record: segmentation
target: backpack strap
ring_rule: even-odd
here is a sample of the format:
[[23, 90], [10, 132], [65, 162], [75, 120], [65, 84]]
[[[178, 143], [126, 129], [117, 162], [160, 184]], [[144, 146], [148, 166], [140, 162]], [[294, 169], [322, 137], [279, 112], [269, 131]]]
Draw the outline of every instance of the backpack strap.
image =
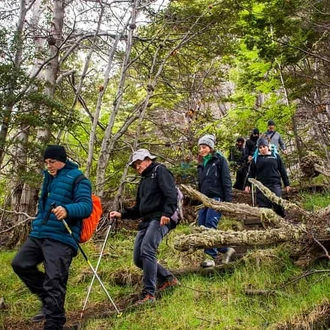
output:
[[276, 132], [275, 130], [271, 135], [272, 136], [268, 137], [269, 141], [272, 139]]
[[77, 185], [82, 181], [85, 179], [88, 180], [86, 176], [83, 174], [81, 174], [77, 176], [74, 180], [72, 184], [72, 197], [74, 194], [74, 190], [76, 185]]

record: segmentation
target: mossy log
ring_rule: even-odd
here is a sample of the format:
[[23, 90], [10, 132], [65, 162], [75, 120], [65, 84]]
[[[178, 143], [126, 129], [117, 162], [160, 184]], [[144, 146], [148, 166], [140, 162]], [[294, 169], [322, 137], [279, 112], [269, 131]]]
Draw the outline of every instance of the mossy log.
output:
[[205, 196], [191, 187], [186, 185], [182, 185], [183, 191], [192, 198], [201, 202], [206, 207], [212, 208], [218, 211], [233, 214], [238, 220], [243, 215], [250, 215], [259, 217], [265, 230], [223, 231], [201, 227], [196, 228], [191, 234], [177, 236], [174, 241], [174, 247], [180, 251], [194, 251], [194, 250], [214, 247], [237, 246], [247, 246], [254, 247], [271, 246], [284, 243], [291, 255], [298, 259], [297, 263], [305, 266], [319, 255], [326, 255], [330, 259], [323, 244], [327, 242], [330, 244], [330, 207], [324, 208], [315, 212], [310, 212], [305, 210], [298, 205], [278, 197], [258, 181], [254, 179], [249, 179], [264, 195], [272, 201], [282, 206], [286, 211], [287, 217], [283, 218], [277, 215], [273, 210], [264, 208], [252, 207], [246, 204], [234, 204], [226, 202], [218, 202]]

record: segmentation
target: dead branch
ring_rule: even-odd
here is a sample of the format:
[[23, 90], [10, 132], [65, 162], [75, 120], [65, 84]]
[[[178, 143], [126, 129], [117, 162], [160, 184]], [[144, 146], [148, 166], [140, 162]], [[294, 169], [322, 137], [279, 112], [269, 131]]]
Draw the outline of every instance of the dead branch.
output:
[[270, 201], [277, 204], [281, 206], [286, 210], [293, 210], [297, 213], [304, 216], [310, 216], [310, 212], [306, 211], [297, 205], [281, 198], [276, 195], [266, 187], [259, 181], [255, 179], [250, 178], [249, 181], [257, 187]]
[[235, 215], [250, 215], [261, 218], [260, 219], [265, 228], [270, 227], [281, 228], [287, 226], [288, 224], [284, 219], [276, 214], [273, 210], [265, 208], [258, 208], [250, 206], [246, 204], [235, 204], [227, 202], [219, 202], [207, 197], [203, 194], [199, 192], [191, 187], [187, 185], [180, 185], [186, 194], [190, 196], [194, 199], [202, 202], [204, 206], [217, 210], [217, 211], [231, 213]]

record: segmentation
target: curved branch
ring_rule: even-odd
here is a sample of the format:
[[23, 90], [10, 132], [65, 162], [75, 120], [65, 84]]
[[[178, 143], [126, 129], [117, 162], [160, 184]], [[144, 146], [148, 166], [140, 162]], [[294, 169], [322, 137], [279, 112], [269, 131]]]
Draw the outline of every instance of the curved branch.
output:
[[284, 209], [289, 210], [293, 210], [300, 214], [301, 215], [307, 216], [311, 216], [310, 212], [306, 211], [297, 205], [281, 198], [276, 195], [266, 187], [259, 181], [255, 179], [251, 178], [248, 180], [255, 185], [270, 201], [279, 205], [283, 207]]
[[181, 185], [181, 186], [185, 193], [192, 197], [194, 199], [202, 202], [205, 207], [211, 208], [221, 212], [223, 211], [237, 215], [251, 215], [257, 217], [259, 217], [265, 228], [270, 226], [280, 228], [289, 225], [284, 219], [276, 214], [272, 209], [252, 207], [252, 206], [245, 204], [235, 204], [227, 202], [218, 202], [208, 197], [187, 185]]

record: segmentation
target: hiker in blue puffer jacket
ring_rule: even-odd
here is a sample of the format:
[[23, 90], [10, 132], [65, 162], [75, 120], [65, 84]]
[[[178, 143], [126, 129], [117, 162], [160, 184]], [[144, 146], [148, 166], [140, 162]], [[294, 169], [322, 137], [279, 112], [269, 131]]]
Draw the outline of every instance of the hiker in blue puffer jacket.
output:
[[[232, 202], [232, 185], [228, 163], [224, 156], [215, 150], [215, 136], [207, 134], [200, 138], [198, 142], [199, 148], [198, 182], [199, 191], [205, 195], [217, 201]], [[205, 253], [213, 259], [207, 259], [201, 263], [201, 267], [213, 267], [218, 261], [222, 260], [223, 263], [228, 263], [231, 257], [235, 252], [234, 248], [226, 247], [221, 248], [209, 248], [204, 250]], [[208, 228], [217, 229], [218, 224], [221, 217], [221, 213], [213, 209], [204, 207], [198, 213], [198, 225]], [[221, 254], [225, 254], [223, 258], [220, 257]]]
[[[44, 152], [44, 159], [46, 168], [38, 206], [38, 213], [32, 223], [32, 229], [28, 238], [12, 261], [12, 266], [15, 272], [33, 293], [37, 295], [41, 301], [43, 307], [38, 314], [33, 317], [32, 321], [37, 322], [46, 319], [43, 330], [61, 330], [66, 321], [64, 306], [67, 282], [69, 273], [69, 268], [73, 257], [77, 255], [77, 245], [60, 220], [65, 219], [70, 227], [75, 238], [79, 241], [82, 224], [82, 220], [90, 215], [92, 211], [91, 186], [90, 182], [86, 179], [73, 186], [75, 179], [82, 174], [77, 165], [68, 160], [64, 147], [57, 145], [49, 145]], [[36, 267], [42, 262], [44, 266], [44, 273]]]

